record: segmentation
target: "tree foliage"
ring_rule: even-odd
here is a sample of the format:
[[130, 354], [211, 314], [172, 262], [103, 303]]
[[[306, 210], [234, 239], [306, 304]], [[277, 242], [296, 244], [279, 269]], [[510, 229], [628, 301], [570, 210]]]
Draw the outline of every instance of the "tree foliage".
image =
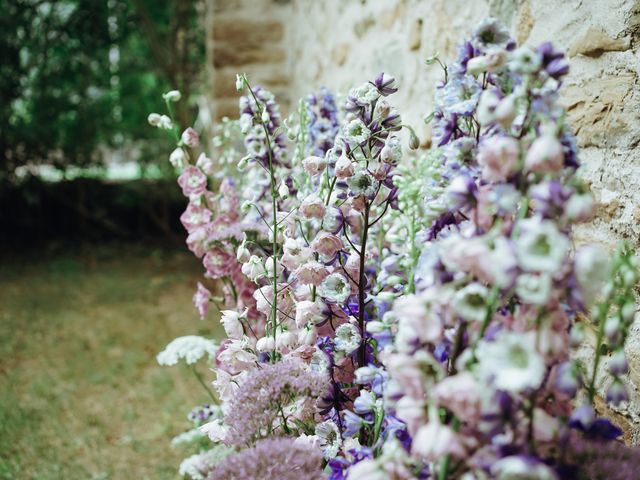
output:
[[[57, 1], [5, 0], [0, 18], [0, 49], [3, 59], [0, 65], [0, 170], [4, 175], [11, 174], [17, 166], [47, 163], [64, 170], [70, 166], [82, 167], [102, 164], [101, 147], [118, 148], [130, 145], [136, 140], [145, 140], [136, 151], [140, 161], [152, 161], [164, 139], [146, 124], [146, 115], [156, 107], [162, 91], [179, 88], [187, 99], [196, 94], [204, 59], [203, 6], [201, 0], [61, 0]], [[194, 110], [187, 104], [178, 114], [185, 123], [191, 123]]]

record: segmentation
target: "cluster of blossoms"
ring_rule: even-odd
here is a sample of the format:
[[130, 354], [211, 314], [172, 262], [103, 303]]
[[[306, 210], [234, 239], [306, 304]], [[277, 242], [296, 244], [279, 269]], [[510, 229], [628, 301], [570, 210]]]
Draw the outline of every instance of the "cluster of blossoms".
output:
[[[228, 150], [217, 163], [202, 154], [193, 161], [199, 137], [191, 127], [178, 136], [172, 161], [181, 171], [178, 181], [190, 204], [182, 218], [189, 248], [204, 261], [205, 276], [222, 286], [222, 299], [199, 283], [193, 301], [203, 319], [213, 302], [227, 338], [218, 345], [200, 337], [187, 337], [157, 357], [165, 365], [213, 356], [215, 404], [196, 408], [189, 417], [195, 428], [176, 438], [196, 439], [201, 452], [184, 461], [180, 471], [194, 478], [225, 479], [291, 478], [366, 479], [530, 479], [593, 478], [604, 464], [628, 473], [639, 461], [633, 449], [615, 451], [621, 431], [594, 411], [602, 362], [610, 372], [605, 401], [615, 406], [628, 399], [622, 379], [628, 369], [623, 347], [634, 316], [639, 260], [625, 247], [612, 258], [597, 246], [572, 247], [571, 226], [588, 219], [594, 205], [587, 189], [579, 180], [576, 144], [556, 98], [569, 63], [550, 44], [518, 48], [498, 21], [489, 18], [460, 46], [457, 60], [444, 67], [444, 80], [437, 88], [433, 127], [434, 146], [427, 154], [408, 156], [399, 136], [405, 127], [413, 150], [420, 142], [389, 101], [397, 89], [395, 78], [385, 73], [351, 90], [341, 112], [327, 89], [305, 99], [293, 116], [284, 122], [272, 94], [238, 75], [236, 86], [241, 93], [239, 130], [247, 153], [241, 158]], [[595, 336], [593, 363], [578, 362], [571, 352]], [[242, 175], [227, 175], [233, 157]]]

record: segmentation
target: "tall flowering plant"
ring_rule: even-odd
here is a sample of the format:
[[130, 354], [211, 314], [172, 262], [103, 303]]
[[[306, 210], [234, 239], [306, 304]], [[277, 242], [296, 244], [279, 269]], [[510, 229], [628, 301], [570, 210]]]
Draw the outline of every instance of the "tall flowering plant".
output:
[[[597, 246], [572, 246], [571, 226], [590, 217], [592, 199], [576, 175], [578, 166], [575, 142], [556, 99], [568, 62], [548, 43], [535, 49], [516, 46], [500, 23], [489, 18], [460, 46], [457, 61], [447, 66], [436, 56], [427, 61], [442, 65], [445, 79], [436, 88], [436, 111], [426, 119], [433, 122], [434, 146], [424, 155], [407, 155], [399, 134], [406, 126], [410, 148], [418, 148], [419, 141], [390, 102], [398, 87], [393, 77], [385, 73], [351, 90], [341, 111], [326, 88], [300, 102], [296, 113], [284, 121], [272, 94], [239, 74], [236, 84], [241, 96], [239, 122], [226, 121], [214, 143], [220, 150], [215, 161], [196, 153], [200, 138], [191, 127], [180, 134], [170, 115], [177, 91], [165, 95], [169, 116], [151, 114], [149, 123], [174, 133], [178, 146], [169, 159], [181, 171], [178, 182], [189, 202], [183, 218], [189, 248], [202, 259], [206, 277], [222, 287], [221, 297], [199, 284], [193, 300], [203, 319], [213, 302], [227, 337], [221, 343], [195, 336], [176, 338], [157, 358], [163, 365], [207, 359], [216, 376], [212, 392], [197, 370], [193, 370], [212, 400], [189, 414], [194, 428], [175, 438], [174, 443], [194, 443], [200, 451], [184, 461], [179, 470], [194, 479], [287, 478], [373, 479], [595, 478], [613, 464], [625, 479], [638, 462], [635, 452], [613, 442], [622, 432], [593, 411], [603, 363], [611, 373], [605, 399], [614, 406], [628, 399], [622, 379], [628, 369], [623, 347], [634, 315], [638, 260], [625, 246], [611, 258]], [[591, 330], [596, 341], [592, 364], [580, 363], [570, 355]]]

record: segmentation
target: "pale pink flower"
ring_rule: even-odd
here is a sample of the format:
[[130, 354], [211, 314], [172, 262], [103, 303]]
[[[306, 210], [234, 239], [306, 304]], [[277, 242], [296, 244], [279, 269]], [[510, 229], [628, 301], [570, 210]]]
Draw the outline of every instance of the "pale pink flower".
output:
[[178, 183], [182, 189], [184, 195], [187, 196], [204, 194], [207, 184], [207, 177], [200, 169], [191, 165], [186, 167], [178, 179]]
[[298, 302], [296, 305], [295, 321], [298, 328], [302, 328], [307, 325], [315, 325], [322, 322], [326, 319], [329, 312], [328, 308], [322, 300], [318, 299], [315, 301], [310, 301], [306, 300]]
[[214, 171], [214, 162], [203, 153], [201, 153], [198, 158], [196, 162], [196, 166], [202, 170], [205, 174], [209, 176], [213, 175]]
[[204, 319], [208, 312], [209, 304], [211, 296], [211, 292], [206, 288], [198, 281], [197, 290], [193, 296], [193, 302], [200, 315], [201, 319]]
[[500, 182], [504, 181], [508, 178], [517, 170], [519, 151], [519, 146], [518, 141], [511, 137], [502, 136], [498, 137], [492, 137], [479, 145], [478, 159], [478, 163], [482, 168], [482, 175], [485, 180], [493, 182]]
[[246, 338], [241, 339], [232, 339], [225, 341], [222, 345], [217, 357], [218, 362], [226, 367], [231, 372], [239, 372], [247, 369], [254, 365], [257, 360], [256, 355], [250, 351], [248, 351], [249, 345]]
[[295, 275], [299, 282], [312, 285], [317, 286], [329, 275], [330, 271], [326, 266], [316, 261], [308, 261], [295, 270]]
[[310, 176], [314, 176], [318, 175], [324, 171], [327, 163], [325, 159], [317, 156], [309, 156], [303, 160], [303, 166], [305, 170]]
[[311, 247], [312, 251], [328, 258], [333, 258], [339, 251], [343, 249], [343, 244], [341, 239], [336, 235], [324, 231], [320, 231], [312, 242]]
[[444, 379], [437, 384], [431, 391], [436, 402], [450, 410], [455, 416], [468, 422], [473, 423], [479, 420], [481, 413], [481, 386], [469, 372], [462, 372]]
[[294, 270], [312, 258], [313, 251], [307, 246], [302, 238], [291, 238], [289, 237], [285, 239], [283, 247], [283, 254], [281, 258], [281, 262], [288, 270]]
[[348, 178], [354, 175], [355, 169], [355, 165], [347, 156], [343, 154], [336, 162], [335, 169], [335, 173], [337, 178], [343, 180]]
[[424, 300], [415, 295], [405, 295], [394, 302], [392, 311], [398, 320], [399, 330], [408, 328], [423, 343], [436, 343], [442, 338], [443, 332], [443, 326], [441, 321], [436, 315], [432, 315], [427, 308]]
[[230, 428], [226, 426], [221, 419], [216, 419], [212, 421], [199, 427], [199, 428], [202, 433], [208, 437], [211, 441], [216, 442], [224, 442], [227, 436]]
[[554, 135], [546, 134], [535, 139], [528, 150], [525, 161], [525, 167], [527, 171], [538, 173], [553, 173], [561, 170], [564, 162], [564, 156], [563, 147], [559, 140]]
[[207, 271], [205, 275], [210, 278], [215, 279], [221, 278], [227, 275], [232, 262], [235, 262], [235, 257], [226, 252], [220, 248], [215, 248], [206, 253], [203, 260], [203, 264]]
[[195, 229], [204, 225], [211, 221], [212, 213], [209, 209], [198, 206], [190, 202], [187, 208], [180, 217], [180, 219], [187, 232], [191, 233]]
[[427, 422], [426, 411], [427, 411], [425, 401], [421, 399], [417, 399], [409, 396], [404, 396], [396, 402], [395, 407], [397, 417], [407, 424], [407, 430], [413, 437], [421, 426]]
[[236, 311], [232, 310], [224, 310], [219, 313], [221, 313], [221, 317], [220, 321], [226, 333], [228, 338], [233, 339], [241, 339], [244, 333], [242, 325], [240, 318], [244, 317], [247, 311], [240, 313]]
[[206, 227], [201, 227], [195, 229], [190, 232], [187, 238], [186, 243], [190, 251], [192, 251], [196, 257], [201, 258], [206, 253], [206, 249], [205, 242], [208, 235]]
[[322, 219], [324, 216], [326, 208], [323, 201], [317, 194], [313, 193], [306, 197], [303, 201], [300, 206], [300, 212], [303, 217], [308, 218], [313, 218]]
[[449, 455], [455, 458], [464, 458], [466, 454], [466, 450], [459, 436], [451, 428], [436, 421], [431, 421], [418, 430], [413, 440], [412, 447], [412, 454], [422, 459], [433, 461], [439, 460]]
[[385, 471], [380, 468], [378, 462], [372, 459], [364, 459], [349, 468], [347, 474], [347, 480], [387, 480], [390, 478]]
[[181, 134], [181, 139], [184, 144], [191, 148], [197, 148], [199, 144], [199, 135], [193, 128], [189, 127]]

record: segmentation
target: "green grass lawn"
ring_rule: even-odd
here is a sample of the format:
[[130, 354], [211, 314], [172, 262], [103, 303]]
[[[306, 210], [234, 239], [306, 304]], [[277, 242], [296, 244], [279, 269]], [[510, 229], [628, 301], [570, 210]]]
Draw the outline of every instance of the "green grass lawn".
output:
[[[191, 303], [191, 297], [202, 270], [198, 261], [188, 253], [153, 252], [145, 254], [108, 249], [104, 254], [46, 259], [31, 255], [28, 261], [19, 259], [4, 260], [0, 269], [0, 479], [176, 479], [178, 463], [186, 452], [169, 447], [171, 437], [187, 428], [186, 415], [193, 406], [206, 401], [206, 397], [185, 366], [159, 367], [154, 357], [174, 336], [188, 334], [210, 335], [217, 332], [214, 318], [202, 323]], [[201, 371], [208, 380], [212, 376], [202, 367]]]

